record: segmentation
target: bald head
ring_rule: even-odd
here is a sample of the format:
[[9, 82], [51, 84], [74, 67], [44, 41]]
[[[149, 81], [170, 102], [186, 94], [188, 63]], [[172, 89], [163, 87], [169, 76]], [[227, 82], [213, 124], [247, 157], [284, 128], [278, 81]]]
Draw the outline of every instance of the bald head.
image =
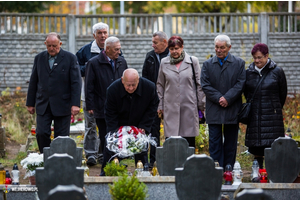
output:
[[139, 76], [138, 71], [132, 68], [129, 68], [124, 71], [121, 80], [122, 78], [122, 82], [126, 91], [131, 94], [137, 89], [139, 81]]

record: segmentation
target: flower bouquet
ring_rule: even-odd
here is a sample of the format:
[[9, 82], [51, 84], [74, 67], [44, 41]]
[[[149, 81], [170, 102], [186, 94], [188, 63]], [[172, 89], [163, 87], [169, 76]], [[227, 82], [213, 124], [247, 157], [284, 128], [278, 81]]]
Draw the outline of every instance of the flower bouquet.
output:
[[28, 177], [34, 176], [35, 174], [35, 169], [38, 167], [43, 167], [44, 164], [43, 159], [43, 154], [34, 153], [30, 153], [27, 157], [20, 162], [21, 166], [25, 169], [26, 169], [26, 173], [24, 177], [24, 179]]
[[122, 126], [115, 132], [109, 132], [106, 137], [107, 142], [107, 146], [106, 147], [111, 151], [117, 154], [114, 156], [117, 156], [123, 158], [132, 156], [135, 154], [137, 154], [148, 150], [149, 144], [149, 143], [154, 146], [158, 146], [154, 138], [151, 138], [151, 134], [147, 135], [139, 129], [137, 127], [131, 126]]

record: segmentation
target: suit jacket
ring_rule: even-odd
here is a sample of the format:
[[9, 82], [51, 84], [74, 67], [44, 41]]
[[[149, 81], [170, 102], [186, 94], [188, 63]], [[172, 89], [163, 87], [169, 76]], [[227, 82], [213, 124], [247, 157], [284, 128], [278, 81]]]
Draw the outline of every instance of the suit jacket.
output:
[[125, 89], [120, 79], [116, 80], [107, 90], [107, 97], [105, 105], [105, 118], [107, 126], [107, 132], [114, 131], [121, 126], [135, 126], [144, 129], [149, 134], [155, 115], [157, 114], [157, 109], [159, 101], [154, 83], [146, 79], [141, 77], [137, 88], [134, 93], [130, 95]]
[[43, 116], [49, 103], [50, 105], [51, 111], [54, 116], [62, 116], [71, 115], [71, 106], [76, 106], [80, 107], [81, 78], [79, 67], [76, 56], [69, 52], [60, 49], [60, 52], [59, 52], [51, 70], [48, 61], [49, 55], [47, 51], [44, 51], [40, 53], [35, 57], [32, 72], [30, 79], [27, 96], [26, 106], [36, 106], [36, 113]]
[[86, 110], [94, 110], [94, 118], [104, 118], [104, 105], [106, 98], [106, 91], [109, 85], [122, 76], [124, 70], [127, 69], [127, 62], [123, 57], [119, 56], [115, 62], [115, 70], [113, 71], [112, 67], [105, 55], [103, 50], [99, 55], [92, 58], [88, 61], [86, 69], [85, 80], [85, 92]]

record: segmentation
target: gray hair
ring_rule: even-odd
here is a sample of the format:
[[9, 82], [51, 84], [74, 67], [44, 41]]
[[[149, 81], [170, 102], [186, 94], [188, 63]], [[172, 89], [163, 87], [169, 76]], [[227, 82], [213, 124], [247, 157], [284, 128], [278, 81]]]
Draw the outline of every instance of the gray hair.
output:
[[111, 36], [112, 37], [108, 37], [105, 41], [104, 48], [105, 51], [106, 49], [106, 47], [111, 46], [113, 46], [111, 45], [117, 42], [121, 42], [120, 41], [117, 37]]
[[107, 32], [109, 30], [109, 26], [105, 23], [99, 22], [101, 23], [97, 23], [93, 25], [93, 34], [95, 34], [97, 30], [107, 29]]
[[154, 35], [151, 37], [154, 37], [159, 36], [157, 37], [161, 40], [166, 39], [164, 40], [168, 41], [168, 37], [166, 33], [162, 31], [158, 31], [152, 34]]
[[48, 33], [49, 34], [45, 37], [45, 41], [46, 41], [48, 37], [53, 37], [51, 36], [57, 37], [58, 40], [61, 41], [61, 38], [59, 34], [55, 32], [52, 32]]
[[224, 42], [226, 42], [227, 47], [229, 47], [231, 44], [230, 38], [226, 35], [219, 35], [214, 39], [214, 43], [215, 45], [217, 41]]

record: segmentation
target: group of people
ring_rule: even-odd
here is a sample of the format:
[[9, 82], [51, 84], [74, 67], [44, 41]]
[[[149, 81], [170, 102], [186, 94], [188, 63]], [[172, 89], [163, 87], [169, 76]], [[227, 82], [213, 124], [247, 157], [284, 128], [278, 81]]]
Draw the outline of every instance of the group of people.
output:
[[[218, 35], [214, 41], [216, 55], [204, 62], [201, 70], [198, 58], [190, 55], [184, 49], [184, 40], [178, 36], [173, 36], [168, 39], [167, 35], [161, 31], [155, 32], [152, 37], [152, 44], [153, 50], [147, 53], [142, 70], [142, 77], [140, 77], [138, 71], [132, 68], [128, 68], [126, 60], [122, 54], [120, 40], [116, 37], [109, 37], [109, 28], [107, 24], [101, 22], [93, 25], [93, 32], [94, 40], [80, 49], [75, 55], [61, 49], [61, 43], [60, 36], [56, 33], [49, 33], [44, 41], [47, 49], [35, 57], [32, 73], [30, 79], [26, 105], [29, 112], [34, 115], [36, 108], [37, 120], [36, 136], [40, 152], [43, 153], [43, 148], [50, 145], [51, 124], [54, 120], [54, 137], [69, 135], [70, 115], [76, 115], [79, 111], [81, 97], [85, 120], [84, 149], [88, 165], [92, 166], [97, 164], [97, 158], [102, 165], [101, 175], [105, 175], [103, 169], [114, 153], [107, 150], [105, 137], [108, 132], [115, 131], [121, 126], [135, 126], [145, 133], [156, 137], [158, 147], [160, 142], [160, 126], [162, 118], [165, 137], [178, 136], [185, 138], [190, 146], [195, 147], [195, 138], [199, 133], [199, 111], [205, 114], [209, 130], [209, 152], [211, 157], [219, 162], [220, 166], [224, 168], [228, 164], [233, 165], [235, 161], [239, 126], [238, 115], [242, 105], [242, 93], [248, 100], [253, 98], [246, 134], [246, 145], [258, 161], [261, 168], [263, 167], [264, 148], [270, 147], [273, 141], [284, 134], [282, 110], [287, 94], [287, 85], [284, 72], [269, 56], [268, 45], [260, 43], [256, 44], [251, 51], [254, 62], [245, 71], [245, 61], [229, 53], [231, 46], [230, 38], [226, 35]], [[149, 164], [151, 168], [155, 161], [155, 146], [150, 146], [150, 164], [147, 152], [135, 155], [135, 164], [139, 159], [145, 164]], [[262, 83], [258, 84], [263, 77]], [[98, 127], [98, 138], [96, 126]]]

